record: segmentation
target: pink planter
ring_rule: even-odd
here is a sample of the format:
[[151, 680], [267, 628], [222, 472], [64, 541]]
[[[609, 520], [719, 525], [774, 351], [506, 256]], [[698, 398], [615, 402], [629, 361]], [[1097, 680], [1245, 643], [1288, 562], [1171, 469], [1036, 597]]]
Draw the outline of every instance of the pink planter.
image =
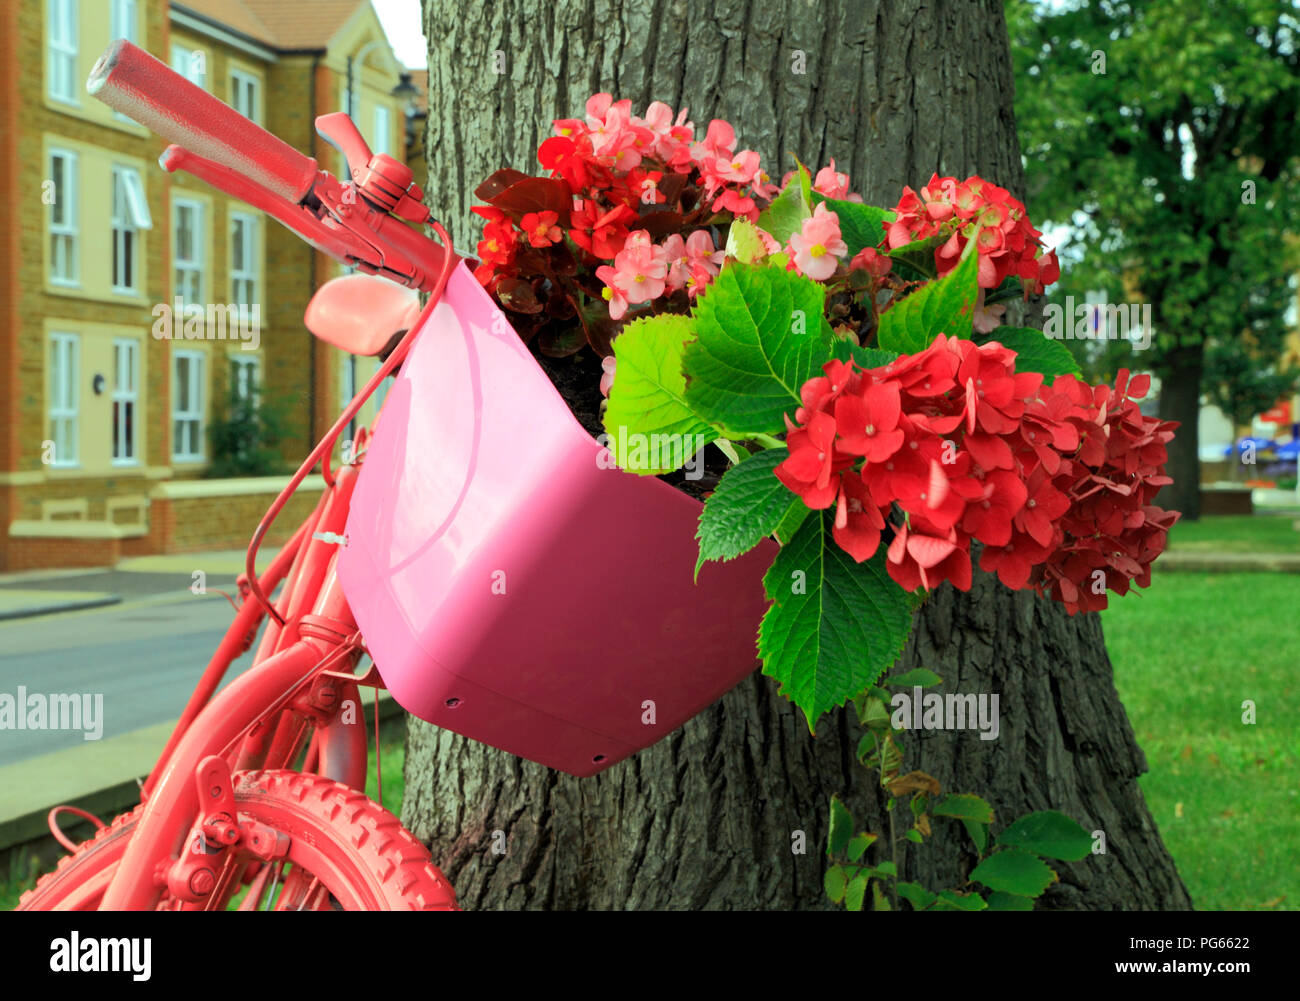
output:
[[392, 695], [405, 709], [430, 722], [571, 774], [591, 775], [663, 737], [729, 690], [756, 667], [755, 641], [764, 605], [761, 577], [776, 549], [771, 542], [731, 563], [706, 565], [693, 583], [699, 503], [656, 479], [600, 467], [601, 448], [583, 430], [500, 311], [462, 263], [386, 398], [354, 495], [338, 574], [371, 653]]

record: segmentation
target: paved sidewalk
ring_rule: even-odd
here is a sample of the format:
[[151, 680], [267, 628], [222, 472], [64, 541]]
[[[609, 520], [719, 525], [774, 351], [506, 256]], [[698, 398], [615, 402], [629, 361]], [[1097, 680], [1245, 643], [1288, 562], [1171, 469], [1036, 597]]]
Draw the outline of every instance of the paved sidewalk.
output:
[[189, 593], [196, 580], [195, 573], [201, 570], [207, 591], [222, 590], [233, 593], [236, 577], [244, 568], [244, 549], [173, 555], [136, 557], [124, 560], [112, 568], [33, 571], [14, 574], [0, 574], [0, 620], [29, 617], [110, 605], [124, 600]]
[[1300, 573], [1300, 554], [1238, 553], [1223, 551], [1210, 551], [1206, 552], [1179, 550], [1175, 548], [1167, 550], [1156, 559], [1154, 566], [1157, 570], [1203, 572], [1255, 572]]

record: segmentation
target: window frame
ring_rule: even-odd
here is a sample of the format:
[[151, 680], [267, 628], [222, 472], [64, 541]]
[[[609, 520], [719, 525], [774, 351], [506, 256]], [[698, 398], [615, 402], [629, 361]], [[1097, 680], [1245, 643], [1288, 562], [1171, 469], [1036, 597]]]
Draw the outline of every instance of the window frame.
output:
[[[256, 124], [262, 125], [261, 80], [255, 75], [247, 71], [231, 67], [229, 75], [229, 81], [231, 101], [230, 106]], [[249, 97], [251, 114], [242, 109], [245, 96]]]
[[[110, 0], [110, 41], [122, 38], [134, 44], [139, 44], [139, 9], [137, 0]], [[120, 111], [114, 111], [114, 117], [120, 121], [135, 124], [131, 117]], [[121, 30], [125, 25], [126, 31]]]
[[[54, 457], [49, 466], [55, 468], [78, 468], [80, 464], [79, 408], [80, 400], [80, 335], [70, 331], [51, 331], [48, 336], [50, 351], [47, 377], [46, 426], [49, 436], [47, 440], [54, 442]], [[69, 422], [65, 425], [70, 431], [71, 449], [62, 448], [59, 438], [59, 422]], [[66, 390], [67, 401], [60, 389]], [[71, 362], [61, 366], [60, 361]], [[71, 451], [71, 459], [65, 456]]]
[[[80, 238], [78, 213], [79, 193], [79, 158], [75, 151], [60, 147], [51, 147], [47, 150], [48, 164], [52, 181], [54, 176], [53, 161], [59, 158], [63, 163], [63, 176], [64, 188], [63, 197], [59, 197], [58, 185], [55, 186], [55, 200], [50, 206], [50, 212], [47, 223], [47, 233], [50, 238], [63, 237], [67, 239], [70, 251], [67, 255], [68, 275], [56, 274], [56, 257], [53, 240], [48, 244], [50, 253], [46, 275], [51, 284], [67, 287], [81, 287], [80, 260]], [[62, 208], [63, 221], [57, 221], [55, 217], [57, 208]]]
[[[181, 297], [185, 305], [204, 303], [205, 287], [205, 222], [204, 203], [198, 199], [174, 195], [172, 201], [172, 236], [173, 294]], [[192, 257], [183, 257], [181, 253], [180, 224], [182, 213], [190, 210], [193, 220], [191, 242]], [[186, 295], [182, 273], [187, 276], [192, 274], [195, 278], [194, 284], [197, 293], [192, 300]]]
[[[46, 32], [46, 94], [51, 100], [77, 107], [81, 104], [78, 93], [79, 35], [79, 0], [47, 0], [45, 24]], [[65, 82], [62, 78], [66, 65], [60, 66], [59, 83], [67, 82], [67, 92], [59, 92], [56, 88], [55, 64], [61, 60], [70, 60], [71, 66]]]
[[[111, 288], [114, 293], [139, 295], [141, 291], [140, 278], [143, 244], [140, 233], [153, 227], [139, 171], [132, 167], [114, 164], [111, 169], [112, 194], [110, 224], [112, 245]], [[120, 281], [121, 271], [129, 266], [128, 282]], [[125, 253], [129, 245], [130, 254]]]
[[[191, 49], [182, 43], [173, 41], [171, 44], [170, 63], [171, 68], [190, 82], [201, 88], [206, 89], [206, 52], [199, 48]], [[201, 53], [204, 57], [205, 70], [197, 71], [193, 70], [195, 57]]]
[[[384, 153], [390, 156], [397, 157], [392, 148], [393, 130], [393, 117], [392, 109], [385, 104], [377, 103], [373, 110], [373, 141], [372, 153]], [[380, 121], [381, 115], [384, 119], [386, 135], [381, 136]]]
[[[260, 281], [260, 235], [257, 217], [249, 213], [232, 211], [230, 215], [229, 237], [230, 241], [229, 273], [230, 293], [230, 302], [239, 306], [241, 319], [245, 316], [244, 311], [259, 301]], [[242, 225], [246, 227], [241, 242], [243, 260], [237, 262], [235, 231]], [[246, 301], [237, 293], [241, 282], [246, 283], [250, 293]]]
[[[135, 338], [113, 338], [113, 363], [114, 369], [111, 402], [113, 413], [111, 459], [113, 465], [121, 468], [141, 465], [139, 442], [140, 410], [139, 400], [141, 343]], [[122, 386], [122, 362], [123, 348], [128, 361], [129, 385]], [[125, 443], [130, 455], [119, 455], [119, 449]], [[118, 415], [131, 407], [129, 421]], [[122, 432], [129, 422], [129, 431]]]
[[[206, 352], [187, 350], [177, 350], [172, 352], [172, 382], [173, 386], [171, 400], [172, 439], [171, 448], [173, 462], [194, 463], [206, 461], [204, 405], [203, 395]], [[194, 439], [195, 451], [179, 452], [180, 436], [177, 432], [177, 424], [182, 422], [193, 422], [195, 428]], [[179, 409], [180, 393], [180, 365], [182, 361], [189, 362], [189, 399], [190, 407], [185, 410]]]

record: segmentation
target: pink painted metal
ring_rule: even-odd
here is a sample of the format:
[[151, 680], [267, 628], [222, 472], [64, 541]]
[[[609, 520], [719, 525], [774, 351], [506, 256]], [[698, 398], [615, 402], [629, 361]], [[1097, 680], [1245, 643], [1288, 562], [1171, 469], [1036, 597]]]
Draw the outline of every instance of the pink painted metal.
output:
[[420, 312], [419, 296], [415, 291], [371, 275], [353, 274], [333, 278], [318, 289], [308, 304], [304, 317], [305, 326], [318, 338], [347, 352], [360, 355], [376, 355], [385, 347], [396, 332], [409, 329]]
[[459, 264], [389, 392], [355, 491], [338, 566], [340, 581], [385, 684], [404, 708], [427, 721], [574, 775], [592, 775], [667, 734], [730, 689], [756, 667], [755, 636], [765, 603], [760, 579], [775, 550], [771, 542], [732, 563], [706, 565], [693, 584], [699, 503], [653, 477], [641, 477], [608, 467], [607, 454], [580, 426], [505, 318], [465, 266]]

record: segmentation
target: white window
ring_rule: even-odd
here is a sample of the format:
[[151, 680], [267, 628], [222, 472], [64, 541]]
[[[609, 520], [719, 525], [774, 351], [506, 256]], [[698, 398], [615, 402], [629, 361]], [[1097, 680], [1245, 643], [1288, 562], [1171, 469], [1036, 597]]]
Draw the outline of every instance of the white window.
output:
[[258, 302], [258, 263], [259, 255], [257, 221], [255, 217], [242, 213], [231, 213], [231, 279], [232, 301], [242, 307], [249, 307]]
[[77, 203], [78, 185], [77, 158], [75, 153], [63, 150], [51, 150], [49, 167], [51, 184], [48, 189], [51, 197], [49, 230], [50, 238], [49, 276], [52, 283], [68, 285], [79, 284], [79, 233]]
[[79, 459], [78, 423], [79, 416], [79, 337], [71, 333], [53, 333], [50, 338], [49, 379], [49, 441], [54, 444], [50, 463], [55, 466], [77, 466]]
[[371, 145], [372, 153], [383, 153], [392, 154], [392, 122], [391, 109], [383, 105], [376, 105], [374, 112], [374, 132]]
[[259, 375], [259, 368], [258, 359], [254, 357], [234, 357], [230, 359], [232, 386], [235, 397], [241, 401], [251, 401], [256, 405], [260, 397]]
[[238, 70], [231, 70], [231, 105], [235, 110], [249, 119], [260, 124], [261, 118], [259, 82], [256, 77]]
[[185, 304], [200, 304], [204, 303], [203, 290], [203, 254], [204, 248], [203, 207], [201, 202], [175, 197], [173, 201], [173, 253], [174, 275], [173, 294], [181, 297]]
[[192, 50], [180, 44], [173, 43], [171, 49], [171, 56], [170, 63], [173, 70], [197, 86], [206, 88], [206, 53], [200, 49]]
[[79, 81], [78, 64], [78, 40], [77, 33], [78, 5], [77, 0], [48, 0], [48, 92], [51, 98], [78, 105], [77, 89]]
[[203, 381], [204, 357], [202, 353], [185, 351], [176, 351], [173, 356], [172, 412], [173, 426], [173, 461], [200, 461], [203, 457]]
[[140, 230], [151, 229], [152, 223], [139, 174], [135, 169], [115, 166], [112, 170], [113, 189], [112, 212], [112, 230], [113, 238], [112, 283], [115, 291], [139, 291]]
[[[110, 21], [110, 40], [125, 39], [138, 45], [137, 20], [137, 0], [111, 0]], [[131, 117], [120, 112], [113, 113], [118, 120], [132, 121]]]
[[136, 422], [138, 404], [139, 362], [139, 343], [131, 339], [115, 339], [113, 343], [114, 353], [114, 381], [112, 393], [112, 460], [115, 465], [133, 465], [138, 464]]

